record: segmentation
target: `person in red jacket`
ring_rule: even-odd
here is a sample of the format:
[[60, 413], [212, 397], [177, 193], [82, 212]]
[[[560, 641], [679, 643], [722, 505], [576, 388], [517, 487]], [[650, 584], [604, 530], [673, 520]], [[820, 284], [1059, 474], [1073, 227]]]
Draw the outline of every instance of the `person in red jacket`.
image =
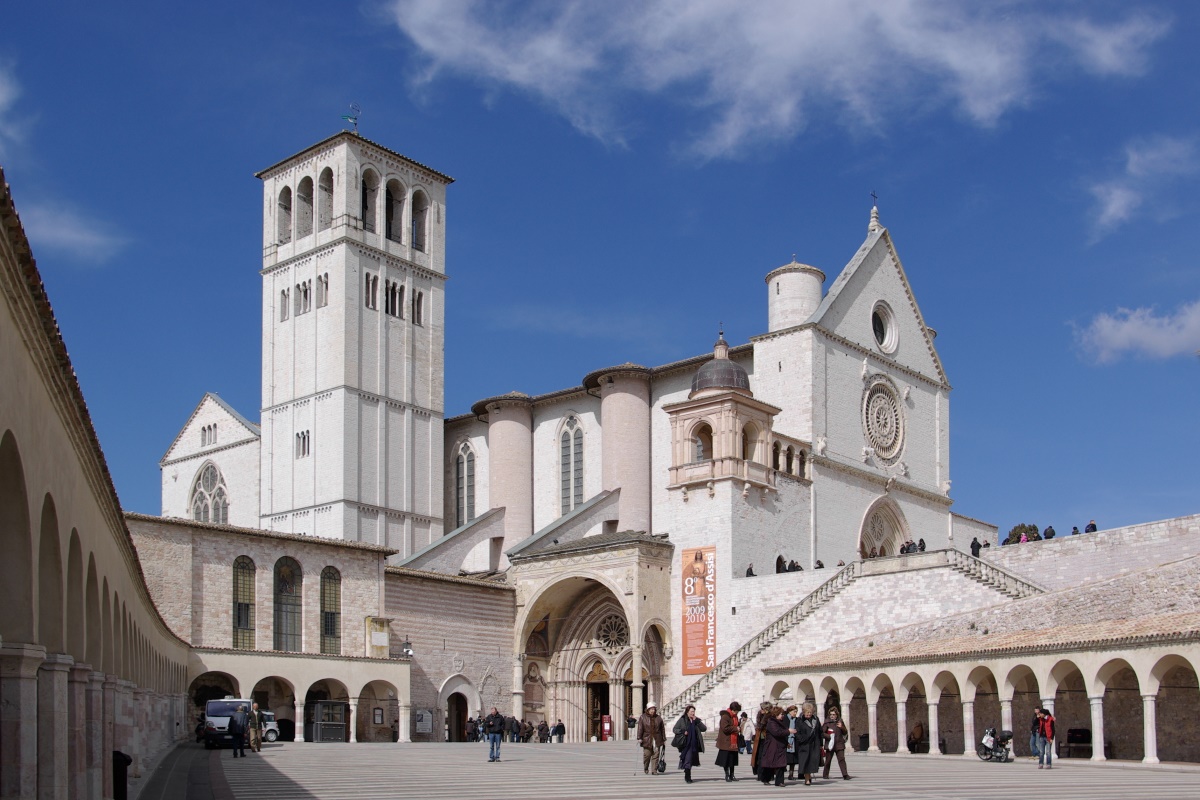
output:
[[1039, 763], [1039, 769], [1043, 769], [1043, 761], [1045, 769], [1051, 769], [1052, 751], [1055, 734], [1055, 719], [1048, 709], [1043, 708], [1038, 711], [1039, 719], [1038, 735]]

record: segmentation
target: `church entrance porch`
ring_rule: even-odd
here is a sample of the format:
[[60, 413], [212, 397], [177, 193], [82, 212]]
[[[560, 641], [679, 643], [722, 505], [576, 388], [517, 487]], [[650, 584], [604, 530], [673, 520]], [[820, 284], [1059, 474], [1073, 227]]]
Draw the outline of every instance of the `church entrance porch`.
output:
[[588, 724], [587, 737], [589, 741], [599, 741], [604, 739], [603, 730], [603, 717], [610, 716], [608, 674], [604, 670], [601, 664], [597, 662], [588, 677], [587, 691]]

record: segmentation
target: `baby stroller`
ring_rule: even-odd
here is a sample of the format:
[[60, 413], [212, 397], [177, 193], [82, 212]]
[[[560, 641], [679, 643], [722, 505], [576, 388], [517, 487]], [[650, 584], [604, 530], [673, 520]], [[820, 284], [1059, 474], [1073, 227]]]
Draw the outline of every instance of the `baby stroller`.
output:
[[1008, 746], [1014, 735], [1011, 731], [1001, 731], [998, 735], [995, 728], [987, 728], [977, 748], [977, 756], [984, 761], [996, 761], [1002, 763], [1011, 760]]

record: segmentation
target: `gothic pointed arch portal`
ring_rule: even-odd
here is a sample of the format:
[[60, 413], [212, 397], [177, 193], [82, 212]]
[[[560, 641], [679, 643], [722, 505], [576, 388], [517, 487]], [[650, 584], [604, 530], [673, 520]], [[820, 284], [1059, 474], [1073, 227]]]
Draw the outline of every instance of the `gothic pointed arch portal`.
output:
[[859, 553], [861, 558], [868, 558], [873, 550], [879, 557], [897, 555], [902, 544], [909, 538], [909, 527], [902, 513], [895, 502], [885, 497], [878, 500], [866, 512], [859, 537]]

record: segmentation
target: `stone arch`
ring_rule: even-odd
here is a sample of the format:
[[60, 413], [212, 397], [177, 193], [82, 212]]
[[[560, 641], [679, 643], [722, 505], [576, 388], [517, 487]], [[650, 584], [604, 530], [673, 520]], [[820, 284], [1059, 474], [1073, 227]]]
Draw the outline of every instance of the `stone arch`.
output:
[[1070, 677], [1073, 673], [1077, 673], [1082, 682], [1082, 671], [1076, 663], [1069, 659], [1060, 659], [1049, 671], [1045, 680], [1040, 682], [1043, 686], [1043, 698], [1052, 697], [1059, 689], [1062, 683]]
[[52, 495], [46, 494], [43, 503], [40, 530], [38, 564], [38, 642], [46, 647], [48, 652], [59, 653], [65, 651], [64, 630], [64, 603], [63, 568], [57, 510]]
[[248, 696], [260, 705], [260, 710], [268, 710], [275, 714], [281, 741], [294, 741], [295, 737], [296, 711], [295, 713], [296, 693], [294, 682], [277, 674], [260, 678], [254, 685]]
[[[397, 688], [389, 681], [378, 679], [369, 682], [360, 689], [357, 695], [357, 707], [355, 715], [356, 739], [360, 742], [389, 742], [398, 737], [399, 727], [399, 694]], [[465, 741], [464, 737], [454, 741]]]
[[85, 663], [87, 646], [86, 638], [85, 589], [82, 550], [78, 531], [73, 529], [70, 535], [68, 549], [66, 592], [66, 650], [79, 663]]
[[785, 695], [787, 695], [787, 699], [791, 699], [792, 693], [789, 684], [783, 680], [777, 680], [771, 687], [768, 697], [773, 703], [777, 703], [781, 700], [785, 699]]
[[973, 701], [974, 723], [974, 738], [977, 740], [987, 728], [993, 727], [1000, 731], [1001, 725], [1001, 710], [999, 694], [999, 682], [990, 667], [980, 665], [971, 670], [966, 679], [964, 699]]
[[805, 678], [798, 683], [796, 691], [796, 699], [798, 703], [809, 702], [816, 704], [817, 693], [816, 688], [810, 679]]
[[882, 752], [893, 752], [897, 750], [900, 737], [898, 726], [899, 715], [897, 705], [899, 701], [897, 688], [889, 674], [879, 673], [872, 680], [867, 692], [868, 704], [874, 703], [876, 708], [876, 727], [877, 741], [872, 740], [869, 746]]
[[89, 553], [88, 562], [85, 595], [86, 636], [85, 661], [98, 670], [103, 670], [104, 642], [102, 623], [102, 609], [94, 554]]
[[1014, 732], [1012, 747], [1014, 753], [1019, 756], [1034, 756], [1030, 741], [1029, 730], [1036, 710], [1042, 706], [1040, 688], [1037, 676], [1029, 666], [1021, 662], [1010, 668], [1003, 682], [1002, 699], [1011, 700], [1012, 728]]
[[234, 697], [241, 697], [240, 690], [240, 685], [236, 677], [228, 673], [217, 671], [208, 671], [196, 676], [189, 684], [187, 692], [190, 701], [196, 712], [203, 712], [207, 701], [211, 699], [220, 699], [230, 695]]
[[[1097, 671], [1090, 684], [1089, 696], [1094, 697], [1103, 696], [1102, 708], [1106, 749], [1111, 748], [1112, 758], [1124, 760], [1141, 760], [1145, 755], [1144, 718], [1144, 704], [1142, 698], [1141, 681], [1135, 669], [1127, 659], [1118, 657], [1105, 662]], [[1056, 718], [1061, 716], [1056, 700]]]
[[1200, 687], [1197, 670], [1193, 662], [1181, 655], [1169, 654], [1160, 658], [1152, 667], [1143, 691], [1155, 693], [1157, 757], [1162, 761], [1175, 762], [1200, 762], [1200, 740], [1193, 736], [1181, 736], [1178, 732], [1189, 729], [1200, 716]]
[[688, 455], [687, 462], [692, 463], [714, 459], [714, 435], [712, 422], [706, 418], [702, 418], [693, 425], [688, 435], [688, 440], [691, 451]]
[[478, 717], [482, 714], [483, 702], [482, 697], [469, 678], [460, 673], [448, 677], [439, 689], [437, 704], [438, 711], [446, 720], [449, 741], [454, 742], [466, 741], [465, 718]]
[[859, 556], [865, 559], [874, 547], [880, 556], [896, 555], [904, 541], [911, 537], [909, 526], [903, 512], [895, 501], [887, 496], [882, 496], [874, 501], [864, 512], [860, 526], [858, 544]]
[[842, 692], [837, 697], [837, 703], [830, 703], [833, 698], [830, 694], [825, 698], [823, 716], [827, 716], [829, 708], [837, 707], [851, 734], [866, 732], [868, 728], [867, 685], [861, 677], [856, 675], [846, 679]]
[[5, 431], [0, 441], [0, 552], [4, 552], [6, 565], [4, 580], [0, 581], [0, 607], [6, 610], [0, 615], [0, 638], [6, 642], [36, 642], [34, 613], [32, 531], [23, 465], [15, 437], [11, 431]]
[[[897, 710], [904, 708], [905, 725], [897, 727], [897, 750], [901, 747], [912, 748], [909, 752], [919, 752], [923, 746], [923, 741], [928, 737], [930, 730], [928, 715], [928, 692], [924, 677], [914, 671], [906, 674], [897, 684]], [[914, 745], [910, 745], [910, 738], [913, 733], [920, 733], [921, 737]], [[931, 750], [934, 743], [930, 742]], [[915, 730], [919, 724], [920, 730]]]
[[101, 626], [103, 641], [102, 650], [103, 654], [102, 671], [108, 674], [116, 674], [116, 667], [114, 629], [114, 612], [107, 577], [102, 579], [101, 612]]
[[962, 688], [958, 677], [949, 670], [942, 670], [936, 674], [930, 682], [930, 702], [937, 702], [938, 730], [939, 741], [945, 741], [945, 754], [962, 754], [964, 750], [963, 711], [962, 704]]
[[[1056, 663], [1045, 680], [1041, 682], [1042, 703], [1052, 711], [1056, 719], [1056, 728], [1066, 736], [1066, 732], [1073, 728], [1091, 728], [1091, 718], [1090, 705], [1084, 674], [1076, 663], [1068, 659], [1062, 659]], [[1096, 747], [1102, 746], [1097, 742]]]
[[604, 574], [590, 570], [579, 570], [547, 581], [538, 588], [519, 611], [514, 629], [515, 635], [514, 645], [520, 653], [532, 629], [553, 608], [560, 607], [590, 590], [589, 584], [598, 584], [606, 588], [621, 607], [628, 621], [631, 617], [622, 600], [624, 594], [614, 581]]

